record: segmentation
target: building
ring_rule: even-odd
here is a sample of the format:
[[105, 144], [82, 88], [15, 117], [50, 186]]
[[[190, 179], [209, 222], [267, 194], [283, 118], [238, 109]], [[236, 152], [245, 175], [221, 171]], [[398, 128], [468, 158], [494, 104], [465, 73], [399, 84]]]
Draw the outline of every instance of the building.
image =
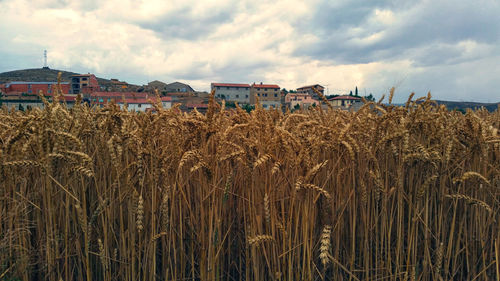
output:
[[186, 111], [191, 111], [195, 109], [199, 112], [202, 113], [206, 113], [208, 109], [209, 105], [208, 104], [198, 103], [188, 103], [182, 106], [181, 105], [181, 109], [183, 109]]
[[[10, 82], [0, 85], [0, 92], [7, 94], [17, 94], [17, 93], [25, 95], [38, 95], [39, 92], [42, 92], [43, 95], [52, 95], [58, 86], [58, 82], [30, 82], [16, 81], [14, 82]], [[59, 87], [64, 95], [69, 95], [70, 87], [68, 82], [61, 82]]]
[[[129, 111], [142, 111], [142, 112], [153, 109], [153, 103], [156, 103], [157, 96], [146, 93], [128, 92], [95, 92], [90, 95], [90, 103], [102, 106], [110, 102], [114, 102], [122, 108], [124, 107], [125, 103], [127, 103], [127, 107]], [[168, 109], [172, 107], [172, 97], [161, 97], [161, 103], [163, 108]]]
[[292, 109], [297, 107], [298, 106], [303, 109], [306, 109], [313, 105], [315, 106], [319, 105], [319, 101], [316, 100], [312, 98], [312, 96], [307, 93], [288, 93], [285, 97], [285, 102], [288, 108]]
[[361, 99], [362, 98], [353, 96], [345, 95], [341, 95], [343, 96], [338, 96], [330, 99], [328, 100], [330, 104], [334, 107], [344, 109], [348, 109], [353, 106], [355, 106], [361, 104]]
[[96, 91], [99, 91], [99, 84], [95, 75], [93, 74], [82, 74], [80, 75], [74, 75], [70, 76], [71, 81], [70, 92], [72, 94], [83, 94], [84, 96]]
[[[155, 103], [156, 97], [151, 97], [149, 98], [145, 98], [127, 99], [123, 100], [123, 99], [118, 100], [116, 103], [118, 105], [123, 109], [125, 105], [125, 101], [126, 102], [128, 111], [132, 111], [143, 112], [147, 111], [152, 110], [154, 109], [153, 104]], [[172, 102], [170, 97], [161, 97], [161, 103], [163, 108], [166, 109], [170, 109], [172, 106]]]
[[113, 78], [109, 81], [111, 82], [111, 87], [110, 87], [112, 91], [127, 91], [129, 87], [129, 85], [127, 82], [123, 81], [119, 81], [118, 79]]
[[[16, 109], [29, 110], [33, 108], [43, 108], [44, 104], [41, 98], [37, 95], [27, 95], [19, 93], [11, 93], [5, 94], [0, 98], [0, 107], [14, 108]], [[76, 98], [75, 96], [62, 95], [59, 101], [66, 104], [69, 108], [73, 107], [75, 102]], [[53, 96], [44, 96], [50, 102], [52, 102]]]
[[172, 82], [174, 83], [166, 84], [163, 90], [167, 92], [195, 92], [193, 88], [190, 85], [179, 82]]
[[[121, 100], [124, 98], [127, 99], [133, 99], [146, 98], [148, 97], [148, 93], [142, 92], [141, 93], [137, 92], [111, 92], [101, 91], [99, 92], [94, 92], [89, 95], [91, 101], [96, 102], [111, 102], [112, 100], [116, 101]], [[154, 95], [149, 95], [150, 97], [154, 97]]]
[[151, 92], [155, 90], [156, 88], [161, 94], [161, 92], [166, 90], [166, 88], [167, 84], [163, 82], [156, 80], [150, 82], [146, 85], [144, 87], [147, 91], [151, 91]]
[[250, 84], [224, 83], [211, 83], [211, 90], [215, 92], [215, 97], [229, 101], [236, 102], [242, 104], [247, 104], [251, 103], [250, 96]]
[[314, 84], [316, 85], [310, 85], [297, 88], [297, 93], [305, 93], [311, 95], [313, 99], [319, 100], [320, 99], [316, 92], [313, 90], [315, 89], [324, 95], [324, 87], [318, 84]]
[[262, 84], [262, 82], [258, 84], [253, 83], [250, 90], [250, 103], [255, 104], [258, 98], [259, 103], [261, 104], [263, 108], [270, 108], [272, 107], [277, 108], [281, 108], [281, 93], [279, 85], [269, 84]]

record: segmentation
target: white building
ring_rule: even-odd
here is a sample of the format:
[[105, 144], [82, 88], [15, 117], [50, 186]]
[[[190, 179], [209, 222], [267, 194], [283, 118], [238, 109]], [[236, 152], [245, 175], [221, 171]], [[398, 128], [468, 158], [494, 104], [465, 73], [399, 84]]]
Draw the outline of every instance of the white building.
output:
[[[148, 98], [130, 98], [126, 99], [127, 107], [128, 111], [144, 112], [150, 110], [154, 110], [153, 103], [154, 103], [156, 99], [155, 95], [154, 97]], [[170, 109], [172, 106], [172, 101], [171, 97], [161, 97], [161, 103], [163, 108], [166, 109]], [[123, 100], [121, 99], [116, 103], [121, 107], [119, 108], [123, 108], [124, 104]]]
[[237, 102], [241, 104], [250, 104], [250, 84], [221, 83], [211, 83], [211, 90], [215, 90], [215, 97], [223, 99], [230, 101]]

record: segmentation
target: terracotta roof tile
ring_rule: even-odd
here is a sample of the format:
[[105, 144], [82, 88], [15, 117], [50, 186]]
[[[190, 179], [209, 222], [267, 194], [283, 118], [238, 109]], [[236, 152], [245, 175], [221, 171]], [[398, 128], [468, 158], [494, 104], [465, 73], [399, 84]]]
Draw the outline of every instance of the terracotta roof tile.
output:
[[248, 84], [229, 83], [212, 83], [212, 86], [230, 87], [250, 87], [250, 85]]
[[273, 84], [254, 84], [256, 83], [252, 84], [252, 87], [257, 88], [275, 88], [279, 89], [281, 88], [277, 85]]

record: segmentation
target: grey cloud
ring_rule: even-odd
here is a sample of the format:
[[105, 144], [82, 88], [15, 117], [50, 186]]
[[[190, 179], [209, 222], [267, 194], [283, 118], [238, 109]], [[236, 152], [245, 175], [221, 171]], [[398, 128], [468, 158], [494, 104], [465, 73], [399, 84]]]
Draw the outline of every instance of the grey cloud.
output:
[[[441, 47], [427, 52], [431, 57], [422, 56], [422, 52], [412, 52], [408, 50], [423, 48], [429, 49], [428, 46], [439, 46], [439, 43], [453, 44], [466, 40], [470, 40], [493, 45], [499, 43], [500, 25], [497, 16], [500, 11], [500, 4], [493, 1], [484, 0], [473, 3], [469, 2], [465, 3], [453, 1], [441, 1], [427, 2], [408, 7], [404, 10], [387, 1], [383, 1], [359, 8], [342, 7], [341, 9], [333, 8], [324, 5], [318, 9], [314, 17], [313, 26], [309, 26], [309, 32], [320, 37], [320, 42], [305, 45], [296, 50], [296, 55], [304, 55], [322, 59], [328, 59], [343, 63], [368, 63], [374, 61], [398, 59], [412, 53], [417, 53], [421, 55], [415, 57], [416, 63], [427, 65], [432, 62], [436, 64], [445, 63], [460, 54], [455, 51], [444, 53]], [[392, 9], [396, 16], [401, 16], [402, 20], [398, 25], [383, 27], [374, 25], [367, 20], [375, 8], [385, 8]], [[370, 44], [361, 45], [357, 40], [380, 31], [384, 32], [382, 38]], [[350, 27], [356, 27], [362, 31], [355, 35]], [[330, 15], [332, 19], [328, 19], [325, 15]], [[347, 9], [348, 13], [342, 14]], [[441, 56], [435, 56], [437, 52]]]
[[142, 28], [151, 30], [159, 34], [165, 38], [178, 38], [190, 40], [196, 40], [208, 36], [218, 25], [229, 22], [234, 18], [235, 14], [232, 9], [232, 7], [226, 7], [223, 9], [213, 11], [204, 15], [195, 15], [190, 7], [184, 7], [184, 8], [171, 12], [165, 14], [147, 21], [138, 22], [137, 24]]
[[387, 94], [390, 87], [396, 86], [396, 91], [395, 102], [405, 102], [410, 92], [415, 92], [417, 97], [423, 96], [430, 91], [434, 98], [439, 99], [462, 101], [495, 102], [500, 102], [500, 87], [497, 77], [500, 77], [500, 70], [497, 66], [500, 62], [500, 55], [487, 58], [453, 65], [443, 65], [425, 68], [420, 71], [415, 71], [411, 69], [405, 70], [406, 69], [381, 70], [367, 75], [365, 83], [373, 87], [370, 91], [379, 96], [384, 93]]

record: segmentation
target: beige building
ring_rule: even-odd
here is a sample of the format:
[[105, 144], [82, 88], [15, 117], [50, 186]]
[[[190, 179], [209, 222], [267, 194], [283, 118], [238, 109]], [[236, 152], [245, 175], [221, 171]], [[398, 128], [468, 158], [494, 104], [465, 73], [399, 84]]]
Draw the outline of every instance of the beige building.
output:
[[320, 104], [320, 102], [312, 98], [309, 94], [305, 93], [288, 93], [285, 98], [285, 101], [288, 107], [291, 109], [295, 108], [298, 105], [300, 108], [305, 109], [309, 108], [311, 106]]
[[280, 86], [273, 84], [257, 84], [253, 83], [250, 89], [250, 103], [255, 104], [257, 99], [258, 99], [263, 108], [270, 108], [272, 107], [277, 108], [281, 108], [281, 95]]
[[246, 104], [250, 103], [250, 84], [228, 83], [211, 83], [211, 90], [215, 92], [215, 97], [229, 101], [237, 102], [242, 104]]
[[353, 96], [343, 95], [344, 96], [339, 96], [332, 98], [328, 100], [330, 104], [334, 107], [345, 109], [347, 109], [354, 105], [359, 104], [361, 104], [361, 99], [362, 98]]

